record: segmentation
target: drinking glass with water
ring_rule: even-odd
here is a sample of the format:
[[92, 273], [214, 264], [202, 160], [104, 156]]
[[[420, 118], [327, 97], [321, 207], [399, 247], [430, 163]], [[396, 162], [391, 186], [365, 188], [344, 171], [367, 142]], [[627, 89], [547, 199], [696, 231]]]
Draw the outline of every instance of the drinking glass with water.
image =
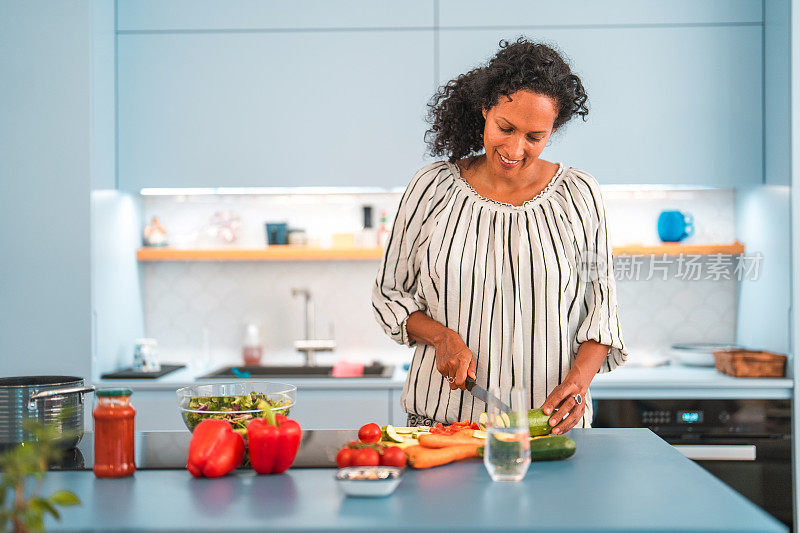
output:
[[[484, 452], [484, 463], [491, 478], [495, 481], [519, 481], [523, 479], [530, 465], [530, 439], [529, 435], [527, 396], [522, 388], [504, 389], [497, 387], [492, 387], [489, 391], [489, 396], [487, 404], [487, 434]], [[510, 412], [505, 412], [501, 407], [500, 401], [511, 407]]]

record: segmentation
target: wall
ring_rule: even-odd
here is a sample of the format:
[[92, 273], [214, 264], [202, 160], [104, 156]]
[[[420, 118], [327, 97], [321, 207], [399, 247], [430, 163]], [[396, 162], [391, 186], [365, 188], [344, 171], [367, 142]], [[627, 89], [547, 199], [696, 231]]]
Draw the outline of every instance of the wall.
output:
[[[791, 0], [790, 10], [791, 16], [790, 21], [790, 80], [791, 84], [790, 101], [790, 117], [791, 121], [789, 158], [792, 179], [791, 198], [791, 260], [792, 264], [791, 277], [791, 347], [793, 354], [797, 351], [800, 334], [800, 315], [797, 311], [800, 307], [800, 259], [800, 187], [796, 186], [794, 176], [800, 176], [800, 103], [800, 0]], [[795, 445], [792, 452], [794, 509], [794, 531], [800, 528], [800, 462], [800, 446]], [[800, 380], [795, 379], [794, 384], [792, 409], [793, 413], [800, 413]], [[800, 436], [800, 417], [792, 416], [793, 442], [797, 443]], [[794, 357], [791, 363], [793, 376], [800, 376], [800, 357]]]
[[131, 362], [133, 341], [144, 336], [143, 292], [140, 286], [140, 269], [135, 257], [135, 251], [141, 242], [139, 236], [141, 226], [139, 202], [131, 196], [116, 190], [98, 190], [92, 192], [91, 200], [92, 216], [92, 306], [94, 325], [92, 360], [92, 376], [96, 379], [100, 374], [128, 366]]
[[786, 289], [791, 286], [791, 230], [790, 187], [773, 185], [749, 188], [738, 192], [736, 206], [737, 236], [747, 244], [749, 252], [762, 254], [763, 259], [757, 280], [744, 280], [739, 287], [738, 306], [736, 310], [738, 327], [737, 343], [750, 347], [765, 349], [785, 354], [791, 351], [790, 322], [791, 292]]
[[91, 6], [89, 0], [58, 1], [0, 2], [0, 114], [3, 118], [0, 128], [0, 281], [0, 375], [62, 374], [89, 377], [91, 351], [90, 302], [90, 216], [89, 197], [91, 170], [90, 84]]

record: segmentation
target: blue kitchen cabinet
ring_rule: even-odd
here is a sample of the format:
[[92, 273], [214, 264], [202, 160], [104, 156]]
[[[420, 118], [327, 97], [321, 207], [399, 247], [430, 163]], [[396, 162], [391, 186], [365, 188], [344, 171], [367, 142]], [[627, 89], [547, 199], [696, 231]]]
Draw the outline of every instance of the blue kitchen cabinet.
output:
[[365, 424], [372, 422], [382, 425], [392, 423], [389, 405], [392, 391], [386, 388], [370, 389], [315, 389], [299, 386], [297, 394], [298, 400], [291, 412], [291, 416], [299, 422], [302, 427], [309, 429], [356, 429]]
[[134, 387], [131, 402], [136, 410], [135, 425], [135, 431], [176, 430], [187, 429], [178, 406], [178, 402], [175, 390], [140, 390]]
[[485, 27], [580, 26], [692, 24], [761, 24], [763, 16], [763, 5], [766, 0], [705, 0], [701, 2], [694, 0], [672, 0], [668, 2], [660, 0], [562, 0], [558, 2], [532, 2], [528, 0], [506, 0], [501, 10], [493, 3], [482, 0], [439, 0], [439, 24], [440, 28], [471, 27]]
[[377, 2], [370, 0], [297, 0], [227, 0], [223, 2], [209, 0], [118, 0], [118, 30], [123, 31], [192, 31], [261, 30], [334, 29], [415, 28], [432, 25], [435, 4], [429, 0], [407, 0], [401, 3]]
[[403, 186], [424, 162], [425, 104], [434, 88], [433, 29], [397, 31], [273, 32], [123, 33], [118, 36], [119, 182], [122, 190], [137, 191], [144, 187], [301, 186]]
[[554, 134], [541, 157], [588, 171], [603, 184], [686, 184], [731, 187], [761, 183], [763, 174], [762, 48], [762, 28], [760, 24], [691, 25], [595, 27], [547, 27], [504, 29], [463, 29], [442, 27], [440, 38], [440, 84], [487, 60], [497, 49], [499, 39], [513, 39], [522, 34], [533, 40], [554, 44], [569, 57], [574, 70], [581, 78], [588, 93], [590, 112], [586, 123], [576, 118], [561, 131]]
[[764, 7], [764, 125], [765, 129], [764, 148], [765, 163], [764, 168], [764, 183], [771, 185], [791, 186], [791, 106], [790, 31], [791, 9], [790, 0], [765, 0]]
[[[296, 405], [291, 409], [291, 418], [297, 420], [304, 429], [353, 429], [369, 423], [405, 425], [406, 419], [405, 414], [396, 419], [396, 414], [392, 412], [390, 405], [393, 393], [396, 399], [399, 393], [398, 389], [382, 388], [365, 389], [361, 388], [346, 389], [317, 388], [300, 386]], [[137, 411], [136, 418], [136, 431], [177, 430], [185, 428], [178, 406], [175, 390], [142, 390], [135, 387], [132, 402]], [[91, 422], [87, 422], [87, 427], [91, 427]]]
[[401, 398], [402, 388], [390, 389], [390, 412], [391, 424], [398, 426], [406, 426], [408, 415], [403, 408], [401, 404]]
[[92, 5], [88, 0], [69, 2], [0, 2], [0, 106], [2, 113], [0, 132], [0, 216], [2, 257], [0, 269], [0, 376], [33, 375], [89, 376], [91, 345], [90, 262], [90, 192], [92, 181], [92, 131], [90, 121], [92, 86], [90, 53]]

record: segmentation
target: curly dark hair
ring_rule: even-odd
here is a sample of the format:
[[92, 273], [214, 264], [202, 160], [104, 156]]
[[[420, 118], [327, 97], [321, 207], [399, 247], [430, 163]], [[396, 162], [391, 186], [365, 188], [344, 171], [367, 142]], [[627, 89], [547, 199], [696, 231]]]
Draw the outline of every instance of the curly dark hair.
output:
[[520, 36], [514, 43], [503, 40], [499, 42], [500, 50], [485, 65], [473, 69], [442, 86], [430, 100], [427, 121], [430, 125], [424, 136], [432, 156], [447, 155], [451, 162], [482, 151], [485, 120], [482, 114], [483, 109], [489, 109], [498, 103], [501, 96], [508, 96], [520, 90], [527, 90], [553, 98], [558, 107], [558, 114], [552, 128], [557, 129], [579, 114], [585, 122], [588, 113], [587, 96], [580, 78], [572, 72], [569, 65], [556, 50], [544, 44], [531, 42]]

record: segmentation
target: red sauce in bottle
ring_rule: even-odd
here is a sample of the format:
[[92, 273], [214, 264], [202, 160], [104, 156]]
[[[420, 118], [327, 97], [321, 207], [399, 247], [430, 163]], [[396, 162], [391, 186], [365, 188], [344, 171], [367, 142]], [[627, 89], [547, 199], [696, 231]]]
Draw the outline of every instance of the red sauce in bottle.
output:
[[135, 410], [130, 403], [131, 389], [98, 389], [96, 393], [96, 404], [93, 411], [94, 425], [94, 462], [93, 471], [98, 478], [107, 478], [124, 477], [132, 475], [135, 470], [134, 443], [134, 424]]

